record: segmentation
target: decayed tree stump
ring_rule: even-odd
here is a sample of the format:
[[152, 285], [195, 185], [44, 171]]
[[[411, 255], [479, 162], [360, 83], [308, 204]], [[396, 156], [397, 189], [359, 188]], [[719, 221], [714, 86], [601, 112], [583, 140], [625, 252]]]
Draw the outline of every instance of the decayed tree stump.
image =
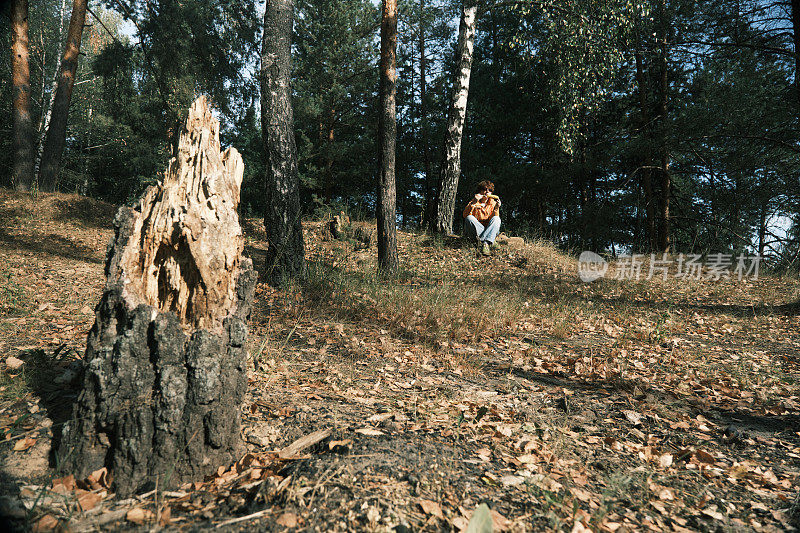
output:
[[106, 264], [106, 285], [87, 344], [83, 389], [75, 407], [73, 419], [65, 426], [57, 453], [60, 470], [80, 477], [107, 466], [118, 494], [128, 495], [158, 480], [160, 488], [199, 478], [238, 459], [240, 451], [240, 410], [246, 389], [246, 322], [251, 308], [256, 277], [251, 260], [242, 257], [243, 239], [236, 211], [244, 169], [241, 157], [233, 147], [220, 154], [219, 123], [213, 118], [204, 97], [194, 102], [180, 137], [178, 156], [170, 161], [162, 184], [148, 188], [136, 209], [121, 207], [114, 220], [116, 235], [110, 246]]

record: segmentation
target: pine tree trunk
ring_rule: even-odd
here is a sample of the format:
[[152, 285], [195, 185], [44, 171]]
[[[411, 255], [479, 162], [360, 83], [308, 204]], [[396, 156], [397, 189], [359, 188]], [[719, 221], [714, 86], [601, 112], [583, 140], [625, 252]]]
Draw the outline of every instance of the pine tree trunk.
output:
[[333, 198], [334, 183], [333, 174], [333, 157], [332, 153], [335, 136], [334, 125], [336, 117], [336, 109], [332, 106], [330, 107], [325, 142], [325, 161], [324, 165], [325, 171], [324, 175], [325, 183], [325, 195], [326, 203], [330, 205]]
[[800, 102], [800, 0], [791, 0], [791, 13], [793, 28], [794, 55], [795, 63], [795, 84], [796, 96]]
[[67, 43], [61, 63], [59, 79], [52, 110], [50, 122], [47, 132], [41, 162], [39, 181], [41, 189], [45, 191], [52, 191], [56, 189], [61, 159], [66, 140], [67, 121], [71, 97], [77, 71], [82, 36], [87, 8], [87, 0], [74, 0], [67, 36]]
[[432, 217], [435, 203], [435, 192], [434, 176], [430, 169], [429, 146], [430, 142], [428, 125], [427, 78], [426, 38], [425, 25], [425, 0], [420, 0], [419, 44], [420, 62], [420, 136], [423, 164], [423, 178], [425, 185], [425, 192], [423, 212], [421, 226], [426, 227]]
[[660, 39], [661, 43], [661, 62], [659, 111], [661, 126], [661, 185], [660, 208], [659, 251], [668, 252], [670, 248], [670, 204], [671, 186], [670, 159], [667, 132], [668, 125], [667, 121], [668, 77], [668, 33], [669, 29], [665, 4], [662, 0], [662, 34]]
[[219, 127], [203, 97], [193, 104], [181, 136], [178, 156], [170, 161], [163, 183], [148, 188], [136, 209], [121, 207], [114, 221], [116, 231], [106, 263], [106, 287], [95, 312], [96, 321], [88, 336], [83, 387], [71, 419], [64, 427], [56, 451], [60, 471], [82, 477], [105, 466], [113, 480], [113, 489], [122, 497], [143, 489], [157, 480], [158, 488], [168, 488], [206, 475], [237, 460], [243, 448], [240, 437], [241, 405], [247, 388], [246, 359], [247, 320], [250, 312], [256, 279], [250, 260], [242, 256], [244, 242], [237, 214], [243, 170], [242, 158], [233, 147], [220, 154]]
[[464, 4], [461, 17], [456, 55], [456, 65], [443, 152], [436, 206], [431, 231], [451, 235], [461, 163], [460, 158], [463, 129], [465, 121], [475, 34], [477, 6]]
[[272, 285], [280, 285], [292, 278], [303, 277], [305, 273], [304, 246], [299, 193], [299, 181], [290, 80], [291, 76], [291, 40], [294, 10], [294, 0], [267, 0], [264, 18], [264, 32], [262, 52], [261, 109], [262, 131], [266, 155], [266, 173], [265, 180], [266, 202], [264, 218], [269, 247], [267, 253], [266, 274]]
[[768, 205], [765, 201], [761, 206], [759, 215], [758, 238], [758, 256], [763, 258], [764, 254], [766, 245], [766, 221], [767, 205]]
[[636, 74], [640, 112], [640, 133], [646, 142], [645, 154], [643, 158], [642, 185], [645, 196], [645, 203], [648, 251], [656, 249], [657, 240], [655, 204], [653, 195], [652, 174], [651, 168], [652, 166], [651, 141], [649, 117], [646, 94], [646, 83], [640, 43], [637, 35], [637, 46], [635, 54]]
[[33, 186], [34, 154], [34, 131], [31, 113], [31, 95], [29, 61], [29, 45], [28, 0], [12, 0], [11, 7], [12, 47], [13, 112], [12, 110], [13, 150], [12, 184], [16, 190], [27, 191]]
[[381, 108], [379, 118], [380, 171], [377, 189], [378, 266], [380, 271], [388, 273], [396, 271], [398, 267], [396, 232], [396, 192], [395, 169], [397, 128], [396, 119], [396, 57], [397, 35], [397, 0], [383, 0], [381, 26], [380, 89]]

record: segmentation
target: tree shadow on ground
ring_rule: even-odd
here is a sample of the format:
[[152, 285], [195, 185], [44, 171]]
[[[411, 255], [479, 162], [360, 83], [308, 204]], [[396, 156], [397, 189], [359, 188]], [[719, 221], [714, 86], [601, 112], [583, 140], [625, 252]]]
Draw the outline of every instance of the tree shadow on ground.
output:
[[3, 505], [0, 505], [0, 530], [8, 532], [21, 532], [30, 530], [29, 525], [26, 524], [26, 513], [18, 506], [9, 505], [7, 499], [16, 497], [18, 492], [18, 481], [0, 469], [0, 497], [6, 499]]
[[474, 243], [461, 236], [456, 235], [446, 236], [435, 235], [431, 236], [427, 236], [420, 241], [419, 245], [424, 248], [428, 248], [441, 247], [451, 249], [466, 249], [474, 246]]
[[777, 434], [787, 432], [796, 433], [800, 428], [800, 415], [795, 414], [777, 415], [758, 415], [735, 409], [712, 408], [704, 412], [704, 416], [714, 421], [723, 426], [731, 426], [740, 431], [770, 434]]
[[679, 395], [647, 385], [638, 380], [629, 380], [618, 378], [603, 380], [585, 380], [560, 372], [549, 373], [545, 374], [488, 362], [482, 369], [489, 375], [506, 375], [510, 373], [529, 381], [553, 387], [559, 390], [568, 390], [605, 395], [622, 392], [630, 393], [638, 389], [642, 395], [650, 396], [660, 402], [674, 402], [685, 403], [687, 408], [701, 414], [722, 428], [730, 427], [745, 433], [759, 433], [770, 436], [787, 433], [793, 438], [800, 429], [800, 414], [774, 415], [761, 415], [739, 409], [732, 409], [717, 404], [707, 398], [692, 398]]
[[97, 264], [103, 264], [102, 252], [59, 235], [51, 234], [37, 238], [27, 235], [15, 235], [8, 232], [6, 228], [0, 227], [0, 244], [19, 251], [30, 252], [40, 255], [44, 254], [74, 260]]
[[243, 252], [244, 256], [249, 257], [253, 263], [253, 267], [257, 272], [259, 281], [263, 282], [267, 280], [266, 271], [265, 273], [266, 267], [267, 251], [265, 247], [248, 245], [245, 245]]
[[68, 200], [53, 199], [53, 207], [56, 212], [53, 216], [53, 220], [57, 222], [73, 223], [77, 223], [85, 227], [101, 229], [112, 229], [113, 225], [113, 220], [118, 208], [116, 206], [104, 203], [97, 200], [85, 197], [79, 197]]
[[82, 374], [82, 363], [75, 357], [77, 353], [63, 345], [50, 354], [40, 348], [23, 352], [19, 357], [25, 361], [27, 369], [26, 378], [34, 394], [40, 398], [40, 404], [45, 410], [52, 423], [52, 445], [49, 459], [52, 466], [56, 466], [54, 460], [54, 453], [60, 445], [63, 425], [73, 417], [73, 405], [77, 400]]
[[501, 290], [515, 291], [521, 297], [549, 297], [554, 302], [569, 305], [580, 303], [601, 304], [616, 308], [623, 307], [660, 311], [667, 309], [691, 311], [703, 311], [721, 315], [740, 317], [749, 317], [770, 315], [793, 316], [800, 315], [800, 301], [796, 301], [773, 305], [768, 304], [748, 305], [743, 304], [697, 303], [676, 299], [672, 300], [663, 299], [659, 300], [643, 297], [641, 292], [632, 290], [627, 294], [611, 297], [599, 297], [594, 295], [592, 290], [584, 292], [577, 290], [587, 285], [577, 278], [573, 281], [563, 279], [553, 274], [527, 274], [509, 279], [491, 278], [485, 281], [488, 286]]

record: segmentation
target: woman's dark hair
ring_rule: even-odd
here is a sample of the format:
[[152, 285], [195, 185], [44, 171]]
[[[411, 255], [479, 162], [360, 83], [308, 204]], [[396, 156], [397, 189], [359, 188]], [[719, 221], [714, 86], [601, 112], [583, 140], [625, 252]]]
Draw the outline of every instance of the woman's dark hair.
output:
[[494, 191], [494, 183], [488, 180], [485, 180], [480, 182], [476, 185], [476, 193], [480, 193], [484, 190], [488, 190], [491, 193], [495, 192]]

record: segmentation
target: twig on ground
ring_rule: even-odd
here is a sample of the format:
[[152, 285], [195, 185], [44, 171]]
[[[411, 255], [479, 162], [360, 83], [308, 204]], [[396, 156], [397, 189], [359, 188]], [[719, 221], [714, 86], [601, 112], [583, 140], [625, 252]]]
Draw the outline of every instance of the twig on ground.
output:
[[269, 513], [273, 509], [268, 508], [248, 515], [224, 521], [216, 525], [217, 529], [221, 528], [225, 526], [234, 524], [261, 517]]
[[327, 429], [319, 430], [303, 437], [295, 441], [278, 452], [279, 458], [284, 459], [290, 459], [296, 456], [303, 450], [318, 443], [327, 438], [332, 434], [332, 429], [328, 428]]

